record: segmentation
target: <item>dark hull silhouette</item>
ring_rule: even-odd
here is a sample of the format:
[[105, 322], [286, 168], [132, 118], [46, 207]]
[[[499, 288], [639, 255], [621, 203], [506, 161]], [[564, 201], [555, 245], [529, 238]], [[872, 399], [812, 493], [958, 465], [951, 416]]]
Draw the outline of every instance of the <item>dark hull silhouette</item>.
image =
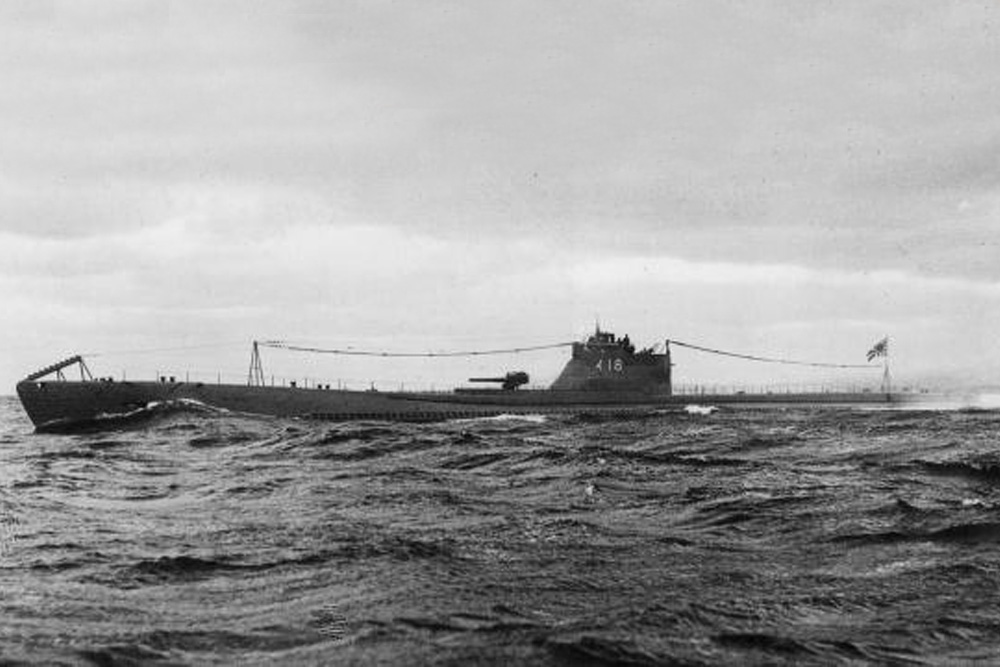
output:
[[666, 409], [678, 409], [693, 403], [717, 406], [848, 405], [901, 403], [904, 397], [874, 393], [856, 394], [840, 393], [802, 394], [658, 395], [639, 392], [528, 390], [516, 391], [488, 390], [448, 393], [380, 392], [186, 383], [135, 382], [23, 381], [16, 386], [22, 405], [39, 431], [64, 430], [141, 410], [157, 403], [192, 401], [209, 406], [240, 413], [333, 420], [376, 419], [414, 422], [518, 414], [640, 414]]
[[[391, 392], [179, 382], [172, 381], [142, 382], [87, 379], [82, 359], [75, 356], [34, 373], [16, 385], [21, 402], [38, 431], [64, 430], [140, 413], [156, 405], [194, 403], [239, 413], [288, 417], [339, 420], [367, 419], [417, 421], [496, 416], [506, 414], [558, 414], [633, 415], [681, 408], [692, 403], [717, 406], [850, 405], [890, 405], [906, 401], [908, 397], [883, 393], [798, 393], [673, 395], [669, 346], [659, 354], [650, 349], [636, 351], [626, 337], [619, 339], [612, 334], [598, 331], [584, 343], [574, 343], [570, 360], [549, 389], [524, 390], [516, 388], [527, 381], [527, 374], [520, 371], [486, 381], [505, 381], [505, 389], [457, 389], [451, 392]], [[81, 381], [66, 381], [61, 370], [79, 363]], [[57, 380], [43, 379], [55, 373]]]

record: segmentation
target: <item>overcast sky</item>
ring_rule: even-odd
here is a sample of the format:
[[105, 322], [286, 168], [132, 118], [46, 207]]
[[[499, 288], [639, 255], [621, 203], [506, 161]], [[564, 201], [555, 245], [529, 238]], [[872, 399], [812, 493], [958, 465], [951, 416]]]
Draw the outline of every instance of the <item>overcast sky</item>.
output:
[[[1000, 4], [991, 1], [515, 2], [137, 2], [6, 0], [0, 8], [0, 387], [73, 352], [105, 352], [90, 362], [96, 374], [150, 374], [157, 370], [245, 373], [251, 339], [262, 337], [393, 350], [467, 349], [564, 341], [601, 324], [643, 345], [669, 338], [756, 354], [858, 364], [874, 341], [890, 334], [893, 370], [899, 379], [1000, 382]], [[434, 371], [301, 358], [269, 350], [266, 372], [389, 379], [409, 373], [433, 379]], [[682, 382], [764, 382], [776, 369], [676, 351], [677, 375]], [[482, 368], [524, 368], [540, 381], [553, 379], [565, 352], [489, 361]], [[119, 355], [123, 350], [219, 344], [190, 351]]]

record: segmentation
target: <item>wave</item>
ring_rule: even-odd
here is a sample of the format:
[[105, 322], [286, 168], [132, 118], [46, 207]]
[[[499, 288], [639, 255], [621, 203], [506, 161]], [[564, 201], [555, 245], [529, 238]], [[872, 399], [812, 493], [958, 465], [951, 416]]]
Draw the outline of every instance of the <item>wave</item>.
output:
[[1000, 523], [988, 522], [978, 523], [960, 524], [935, 531], [928, 536], [934, 541], [956, 543], [969, 543], [1000, 542]]
[[144, 579], [149, 578], [162, 580], [193, 579], [205, 577], [220, 571], [241, 569], [240, 565], [231, 563], [221, 559], [203, 558], [185, 555], [178, 556], [164, 556], [152, 559], [141, 560], [129, 568], [132, 574]]
[[237, 414], [222, 408], [208, 405], [194, 399], [180, 398], [162, 401], [153, 401], [144, 406], [120, 413], [100, 413], [91, 419], [67, 421], [58, 420], [44, 424], [38, 430], [43, 432], [59, 434], [76, 434], [118, 429], [135, 426], [146, 426], [152, 421], [181, 413], [210, 414]]
[[616, 639], [592, 635], [584, 635], [570, 638], [559, 637], [547, 638], [539, 643], [550, 652], [555, 659], [573, 665], [623, 665], [635, 667], [652, 667], [670, 663], [665, 657], [648, 651], [636, 645], [634, 641], [626, 639]]
[[167, 652], [154, 650], [142, 644], [118, 644], [97, 648], [77, 649], [76, 654], [91, 664], [98, 665], [130, 665], [153, 664], [172, 664], [172, 656]]
[[379, 440], [347, 442], [337, 446], [331, 446], [323, 441], [315, 441], [307, 443], [295, 443], [287, 449], [293, 450], [304, 447], [309, 451], [309, 456], [314, 459], [350, 462], [356, 462], [382, 458], [386, 458], [405, 453], [412, 453], [442, 446], [443, 441], [439, 439], [433, 439], [409, 437], [399, 433], [396, 437]]
[[362, 539], [345, 544], [336, 549], [324, 553], [324, 557], [335, 558], [366, 559], [377, 557], [386, 557], [397, 560], [432, 559], [449, 559], [455, 556], [454, 545], [448, 540], [423, 540], [400, 536], [384, 536], [373, 539]]
[[595, 410], [563, 415], [559, 415], [560, 422], [570, 425], [581, 424], [599, 424], [629, 422], [636, 423], [670, 417], [686, 417], [676, 409], [631, 408], [618, 410], [611, 409], [605, 410]]
[[816, 655], [817, 651], [807, 643], [792, 638], [770, 633], [758, 632], [728, 632], [715, 635], [715, 641], [721, 645], [726, 647], [748, 649], [753, 649], [772, 654], [811, 654]]
[[545, 424], [549, 419], [548, 415], [525, 413], [521, 414], [513, 413], [504, 413], [498, 415], [470, 418], [461, 418], [450, 420], [452, 423], [483, 422], [487, 423], [492, 422], [504, 423], [507, 422], [525, 422], [533, 424]]
[[893, 504], [889, 509], [892, 512], [899, 512], [906, 516], [925, 516], [931, 513], [927, 510], [917, 506], [901, 498], [897, 498]]
[[177, 665], [178, 652], [188, 653], [187, 660], [191, 659], [191, 654], [207, 654], [217, 656], [222, 652], [241, 651], [275, 652], [321, 641], [323, 636], [311, 629], [282, 626], [273, 626], [238, 632], [227, 630], [175, 630], [156, 629], [135, 636], [132, 642], [78, 650], [77, 654], [97, 665], [139, 665], [150, 664]]
[[[48, 663], [268, 662], [329, 662], [334, 642], [351, 643], [333, 658], [356, 663], [530, 662], [540, 664], [898, 664], [918, 655], [929, 661], [990, 650], [996, 630], [990, 584], [1000, 572], [992, 555], [1000, 545], [1000, 502], [990, 486], [1000, 480], [1000, 456], [993, 456], [997, 418], [972, 415], [898, 415], [826, 410], [724, 411], [711, 417], [673, 413], [647, 418], [549, 416], [541, 422], [515, 417], [409, 424], [259, 418], [180, 402], [144, 409], [153, 425], [79, 437], [21, 436], [18, 447], [0, 447], [8, 501], [22, 524], [6, 530], [0, 518], [0, 553], [6, 573], [47, 596], [39, 604], [13, 599], [4, 607], [16, 631], [4, 649], [17, 652], [20, 639]], [[212, 590], [232, 592], [201, 609], [190, 600]], [[12, 427], [28, 434], [27, 418], [18, 413]]]
[[442, 616], [422, 617], [405, 616], [393, 618], [393, 622], [424, 630], [454, 632], [472, 631], [479, 632], [505, 632], [537, 628], [543, 625], [539, 621], [509, 609], [505, 613], [503, 605], [494, 605], [493, 610], [499, 613], [453, 613]]
[[1000, 483], [1000, 463], [988, 462], [973, 462], [953, 461], [949, 462], [919, 461], [917, 463], [933, 475], [950, 476], [994, 483]]
[[272, 554], [270, 558], [260, 558], [258, 554], [242, 556], [231, 555], [215, 556], [176, 555], [142, 559], [120, 570], [116, 580], [119, 585], [134, 582], [142, 583], [191, 582], [231, 573], [271, 570], [275, 568], [318, 565], [335, 560], [361, 561], [373, 558], [387, 558], [392, 560], [447, 559], [455, 557], [454, 544], [448, 539], [425, 540], [396, 535], [373, 536], [359, 535], [336, 546], [316, 550], [296, 551]]
[[897, 664], [926, 664], [921, 655], [907, 648], [875, 646], [853, 640], [843, 639], [802, 639], [773, 632], [748, 630], [724, 632], [715, 635], [714, 639], [717, 644], [727, 649], [740, 651], [741, 662], [757, 663], [746, 652], [761, 654], [765, 659], [764, 664], [783, 664], [789, 661], [803, 661], [809, 664], [829, 664], [836, 656], [838, 662], [854, 663], [858, 661]]
[[41, 451], [34, 456], [37, 460], [46, 462], [51, 461], [76, 460], [99, 460], [103, 458], [99, 447], [92, 449], [70, 449], [51, 451]]
[[481, 453], [465, 454], [450, 458], [441, 463], [440, 467], [447, 469], [458, 470], [471, 470], [492, 465], [509, 458], [508, 454], [501, 452], [485, 452]]
[[737, 458], [697, 453], [689, 451], [683, 452], [627, 451], [611, 452], [603, 455], [638, 462], [652, 464], [689, 466], [701, 468], [724, 467], [755, 467], [759, 465], [753, 461]]
[[836, 536], [830, 541], [864, 545], [873, 545], [909, 542], [927, 542], [947, 544], [975, 544], [1000, 542], [1000, 522], [981, 522], [979, 523], [964, 523], [933, 530], [922, 530], [918, 528], [892, 530], [877, 532]]
[[320, 445], [334, 445], [344, 443], [367, 443], [375, 441], [383, 441], [387, 438], [398, 436], [402, 432], [410, 431], [409, 425], [402, 424], [398, 425], [361, 425], [357, 423], [346, 423], [329, 429], [315, 444]]

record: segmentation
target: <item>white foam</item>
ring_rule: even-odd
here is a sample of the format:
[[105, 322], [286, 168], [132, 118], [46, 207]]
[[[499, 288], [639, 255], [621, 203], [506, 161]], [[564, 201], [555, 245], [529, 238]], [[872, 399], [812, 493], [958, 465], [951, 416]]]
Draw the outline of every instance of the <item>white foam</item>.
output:
[[494, 416], [460, 419], [454, 420], [459, 422], [474, 421], [502, 422], [511, 421], [524, 421], [538, 424], [545, 423], [548, 419], [545, 415], [539, 414], [524, 414], [505, 413]]
[[983, 393], [975, 395], [971, 402], [971, 407], [986, 409], [1000, 409], [1000, 393]]

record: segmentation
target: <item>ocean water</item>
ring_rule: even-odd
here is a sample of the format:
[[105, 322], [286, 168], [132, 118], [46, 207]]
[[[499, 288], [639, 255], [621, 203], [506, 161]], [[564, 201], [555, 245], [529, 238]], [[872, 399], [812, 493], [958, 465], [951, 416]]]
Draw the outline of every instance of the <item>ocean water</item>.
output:
[[636, 420], [492, 419], [417, 425], [356, 422], [341, 424], [236, 416], [190, 406], [157, 409], [143, 422], [75, 435], [35, 435], [15, 399], [0, 399], [0, 654], [5, 664], [387, 664], [651, 665], [656, 664], [927, 664], [1000, 661], [1000, 412], [797, 409], [662, 414]]

